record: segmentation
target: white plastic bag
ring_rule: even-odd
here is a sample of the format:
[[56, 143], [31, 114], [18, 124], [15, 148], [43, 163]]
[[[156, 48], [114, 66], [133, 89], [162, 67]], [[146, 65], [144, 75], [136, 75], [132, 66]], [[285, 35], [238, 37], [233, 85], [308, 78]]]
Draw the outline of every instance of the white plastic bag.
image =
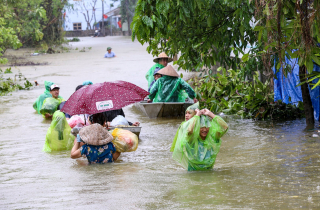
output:
[[121, 125], [128, 126], [129, 124], [127, 120], [121, 115], [119, 115], [111, 121], [110, 126], [115, 127]]

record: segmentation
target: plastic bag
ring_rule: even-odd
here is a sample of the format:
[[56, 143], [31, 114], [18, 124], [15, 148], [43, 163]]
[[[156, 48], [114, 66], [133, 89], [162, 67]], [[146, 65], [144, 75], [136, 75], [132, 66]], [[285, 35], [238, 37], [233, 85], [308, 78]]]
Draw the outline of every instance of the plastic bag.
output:
[[57, 109], [59, 105], [59, 104], [64, 100], [60, 98], [56, 99], [52, 97], [45, 99], [43, 103], [41, 110], [40, 108], [40, 112], [43, 116], [44, 115], [47, 113], [51, 114], [52, 115]]
[[73, 116], [68, 120], [67, 121], [70, 127], [73, 128], [79, 123], [83, 125], [85, 124], [83, 120], [80, 116], [76, 115]]
[[211, 121], [209, 131], [204, 141], [200, 136], [200, 132], [201, 124], [199, 116], [194, 116], [193, 118], [185, 122], [181, 125], [177, 135], [177, 141], [173, 153], [173, 158], [180, 163], [183, 167], [189, 171], [198, 170], [209, 170], [213, 168], [216, 158], [220, 148], [221, 142], [221, 137], [228, 131], [228, 127], [221, 117], [217, 116]]
[[111, 121], [110, 126], [115, 127], [120, 126], [118, 125], [128, 126], [129, 124], [127, 120], [121, 115], [117, 115], [117, 117], [116, 117]]
[[84, 125], [81, 123], [79, 123], [71, 129], [71, 134], [75, 136], [76, 138], [77, 134], [79, 134], [79, 133], [82, 127], [83, 129]]
[[64, 113], [59, 111], [56, 111], [53, 115], [53, 119], [49, 128], [47, 132], [46, 137], [45, 143], [43, 149], [43, 151], [47, 152], [65, 150], [70, 150], [73, 146], [73, 142], [75, 138], [71, 133], [71, 129], [66, 120]]
[[114, 145], [116, 149], [116, 151], [121, 152], [130, 152], [135, 151], [138, 147], [138, 136], [133, 133], [127, 130], [116, 128], [112, 131], [112, 137], [113, 135], [114, 139], [112, 142]]

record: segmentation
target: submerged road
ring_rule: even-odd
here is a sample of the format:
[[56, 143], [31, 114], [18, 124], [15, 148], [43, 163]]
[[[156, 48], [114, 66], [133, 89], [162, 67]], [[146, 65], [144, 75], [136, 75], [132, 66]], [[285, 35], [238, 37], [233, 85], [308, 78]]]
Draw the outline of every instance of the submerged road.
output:
[[[106, 81], [125, 80], [147, 89], [147, 82], [144, 75], [153, 64], [151, 55], [146, 52], [146, 47], [131, 41], [130, 37], [116, 37], [94, 38], [85, 37], [80, 42], [71, 44], [73, 49], [78, 48], [67, 53], [34, 56], [27, 59], [37, 62], [49, 62], [49, 65], [39, 66], [26, 66], [13, 68], [11, 76], [20, 72], [31, 81], [37, 80], [41, 85], [28, 91], [13, 92], [12, 95], [0, 97], [0, 209], [91, 209], [95, 208], [112, 209], [296, 209], [300, 208], [311, 209], [320, 209], [320, 139], [310, 137], [313, 133], [304, 131], [305, 126], [304, 119], [280, 123], [258, 122], [226, 117], [230, 130], [222, 139], [222, 145], [213, 170], [208, 172], [188, 172], [172, 159], [169, 151], [174, 135], [183, 119], [148, 119], [130, 105], [124, 109], [128, 121], [139, 121], [143, 126], [137, 151], [122, 154], [116, 163], [101, 165], [86, 165], [86, 160], [74, 160], [70, 158], [70, 151], [42, 153], [46, 132], [51, 122], [34, 112], [32, 105], [35, 100], [44, 90], [44, 80], [56, 82], [61, 87], [60, 95], [66, 99], [73, 93], [77, 85], [88, 79], [94, 83]], [[118, 57], [104, 60], [103, 56], [108, 46], [112, 47]], [[27, 49], [9, 52], [15, 55], [28, 55], [31, 51]], [[78, 51], [86, 46], [86, 52]]]

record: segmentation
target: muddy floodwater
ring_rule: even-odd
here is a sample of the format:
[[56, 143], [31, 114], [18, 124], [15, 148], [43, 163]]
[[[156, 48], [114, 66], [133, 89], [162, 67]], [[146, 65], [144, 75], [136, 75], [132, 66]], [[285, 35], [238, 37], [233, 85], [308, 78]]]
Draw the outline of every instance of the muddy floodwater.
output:
[[[229, 117], [224, 117], [231, 130], [223, 137], [220, 152], [213, 170], [208, 172], [188, 172], [172, 159], [169, 151], [174, 135], [183, 119], [148, 119], [132, 106], [124, 107], [126, 118], [130, 121], [138, 121], [142, 124], [139, 146], [136, 152], [122, 153], [117, 162], [103, 165], [86, 165], [86, 159], [74, 160], [70, 158], [70, 151], [42, 153], [46, 132], [51, 122], [44, 119], [33, 110], [32, 104], [39, 95], [44, 92], [44, 80], [56, 82], [61, 87], [60, 95], [67, 100], [77, 86], [87, 79], [95, 83], [104, 81], [125, 80], [147, 89], [147, 82], [144, 75], [153, 64], [152, 59], [143, 46], [127, 37], [87, 38], [72, 44], [72, 48], [93, 47], [85, 52], [73, 50], [67, 53], [33, 56], [29, 56], [30, 51], [25, 49], [9, 52], [13, 54], [23, 54], [30, 60], [37, 62], [49, 62], [44, 66], [25, 66], [12, 69], [12, 76], [20, 72], [32, 81], [37, 80], [41, 85], [28, 91], [19, 91], [7, 96], [0, 97], [0, 209], [91, 209], [95, 208], [106, 209], [300, 209], [320, 209], [320, 138], [310, 137], [318, 131], [306, 131], [304, 119], [279, 123], [265, 122], [257, 122]], [[103, 55], [109, 45], [118, 57], [104, 60]]]

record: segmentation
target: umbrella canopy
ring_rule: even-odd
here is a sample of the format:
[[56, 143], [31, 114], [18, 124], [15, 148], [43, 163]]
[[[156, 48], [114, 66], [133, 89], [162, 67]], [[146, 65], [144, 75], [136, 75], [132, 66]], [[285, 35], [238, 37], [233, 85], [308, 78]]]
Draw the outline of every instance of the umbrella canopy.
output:
[[83, 114], [93, 114], [108, 111], [119, 109], [123, 107], [133, 103], [142, 101], [149, 93], [141, 88], [131, 83], [123, 81], [118, 81], [114, 82], [110, 82], [98, 83], [91, 85], [85, 86], [73, 93], [70, 97], [66, 102], [61, 111], [70, 114], [68, 115]]

